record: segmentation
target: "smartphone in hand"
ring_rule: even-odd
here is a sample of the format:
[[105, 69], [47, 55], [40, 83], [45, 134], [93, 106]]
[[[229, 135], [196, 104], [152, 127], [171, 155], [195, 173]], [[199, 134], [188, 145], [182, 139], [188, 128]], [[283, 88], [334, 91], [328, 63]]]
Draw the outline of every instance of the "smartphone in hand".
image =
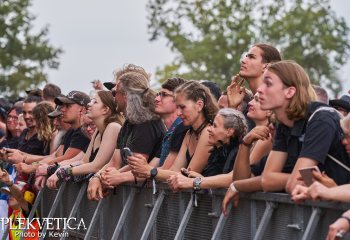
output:
[[189, 177], [189, 171], [186, 169], [185, 168], [181, 169], [182, 176], [183, 174], [184, 176]]
[[124, 148], [123, 149], [124, 155], [126, 158], [133, 155], [132, 151], [127, 147], [126, 147]]
[[311, 166], [313, 167], [308, 167], [299, 169], [299, 171], [304, 182], [306, 186], [310, 186], [313, 182], [314, 181], [313, 178], [312, 172], [315, 171], [316, 171], [320, 172], [319, 168], [316, 166]]

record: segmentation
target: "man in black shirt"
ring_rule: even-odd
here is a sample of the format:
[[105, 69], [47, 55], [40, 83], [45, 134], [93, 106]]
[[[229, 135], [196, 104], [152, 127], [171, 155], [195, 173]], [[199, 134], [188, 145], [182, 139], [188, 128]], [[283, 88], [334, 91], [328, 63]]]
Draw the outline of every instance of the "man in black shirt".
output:
[[[330, 155], [346, 165], [350, 165], [350, 162], [345, 150], [341, 143], [341, 131], [338, 114], [320, 110], [309, 120], [311, 114], [321, 107], [322, 103], [315, 102], [311, 102], [316, 100], [316, 95], [312, 87], [308, 76], [302, 67], [295, 62], [287, 61], [281, 61], [269, 65], [264, 74], [263, 84], [258, 89], [259, 97], [259, 101], [263, 110], [270, 110], [274, 112], [279, 123], [277, 128], [273, 146], [266, 163], [262, 177], [261, 185], [265, 191], [280, 191], [286, 189], [287, 192], [291, 192], [296, 185], [301, 183], [298, 181], [301, 177], [299, 171], [301, 168], [310, 167], [317, 165], [325, 170], [326, 174], [334, 179], [337, 184], [343, 184], [350, 181], [350, 174], [331, 159]], [[291, 174], [285, 172], [292, 171]]]
[[[24, 100], [23, 105], [23, 116], [26, 123], [27, 128], [23, 130], [19, 140], [18, 150], [29, 154], [40, 155], [44, 155], [44, 142], [39, 140], [37, 137], [37, 133], [36, 126], [35, 122], [33, 118], [32, 111], [37, 104], [43, 100], [39, 97], [35, 96], [29, 96]], [[18, 151], [14, 149], [8, 149], [9, 155], [9, 159], [17, 163], [24, 161], [24, 156], [18, 155]]]
[[88, 199], [99, 200], [102, 196], [102, 187], [101, 182], [106, 186], [115, 186], [123, 182], [133, 181], [134, 178], [127, 163], [127, 160], [122, 149], [127, 146], [132, 152], [142, 154], [150, 162], [154, 156], [159, 155], [160, 148], [165, 132], [164, 124], [158, 115], [154, 113], [155, 104], [154, 100], [156, 96], [155, 92], [149, 88], [149, 76], [143, 68], [133, 65], [127, 65], [126, 67], [115, 74], [116, 82], [116, 87], [112, 92], [118, 105], [118, 111], [123, 112], [126, 118], [126, 120], [120, 131], [117, 142], [117, 148], [110, 162], [101, 169], [90, 182], [88, 189]]
[[[63, 152], [64, 155], [54, 154], [40, 161], [41, 165], [39, 167], [36, 172], [37, 176], [47, 175], [47, 171], [49, 164], [57, 163], [74, 157], [80, 153], [85, 152], [89, 144], [90, 140], [81, 130], [81, 119], [86, 112], [87, 104], [91, 101], [88, 95], [82, 92], [78, 91], [72, 91], [66, 96], [64, 96], [55, 98], [55, 103], [62, 106], [61, 110], [63, 117], [63, 121], [71, 125], [71, 127], [65, 135], [61, 144], [55, 153]], [[42, 187], [44, 183], [44, 178], [40, 178], [35, 182]], [[30, 162], [30, 159], [26, 160]]]

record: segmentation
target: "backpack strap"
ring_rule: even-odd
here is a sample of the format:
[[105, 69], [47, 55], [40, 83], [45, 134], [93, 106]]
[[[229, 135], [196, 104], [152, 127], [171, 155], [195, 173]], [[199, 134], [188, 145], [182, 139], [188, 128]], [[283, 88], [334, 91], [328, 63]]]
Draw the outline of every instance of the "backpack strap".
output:
[[326, 111], [336, 113], [341, 117], [339, 118], [343, 118], [343, 116], [340, 112], [335, 109], [331, 107], [325, 106], [321, 106], [323, 107], [320, 107], [313, 112], [310, 117], [309, 116], [308, 122], [313, 118], [316, 113], [322, 111]]
[[[309, 118], [308, 121], [309, 122], [317, 112], [323, 111], [327, 111], [331, 112], [336, 113], [340, 116], [340, 119], [344, 118], [344, 117], [340, 112], [335, 109], [331, 107], [323, 106], [325, 107], [321, 107], [314, 111]], [[329, 154], [326, 155], [330, 158], [330, 159], [349, 172], [350, 172], [350, 168], [331, 155]]]

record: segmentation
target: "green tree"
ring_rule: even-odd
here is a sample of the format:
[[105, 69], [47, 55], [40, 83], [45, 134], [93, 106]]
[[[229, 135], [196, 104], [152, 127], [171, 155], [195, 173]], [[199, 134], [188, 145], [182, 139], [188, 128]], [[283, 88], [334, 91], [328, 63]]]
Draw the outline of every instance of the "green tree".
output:
[[32, 33], [32, 23], [35, 18], [29, 11], [30, 4], [30, 0], [14, 0], [8, 1], [4, 0], [0, 0], [0, 94], [4, 96], [15, 97], [24, 90], [35, 87], [42, 83], [47, 81], [47, 76], [44, 71], [48, 68], [58, 69], [59, 64], [58, 57], [62, 51], [61, 49], [52, 47], [47, 39], [48, 27], [45, 27], [37, 33]]
[[241, 55], [253, 44], [259, 42], [270, 43], [278, 48], [285, 59], [293, 59], [304, 67], [309, 74], [313, 83], [326, 87], [336, 94], [341, 91], [341, 81], [337, 75], [337, 70], [346, 63], [350, 48], [349, 29], [344, 19], [337, 17], [330, 7], [329, 0], [276, 0], [271, 2], [252, 0], [191, 0], [187, 1], [155, 0], [150, 0], [147, 7], [149, 14], [149, 27], [152, 41], [162, 37], [166, 38], [170, 47], [176, 54], [176, 59], [162, 69], [158, 69], [156, 76], [162, 81], [171, 74], [175, 74], [194, 79], [207, 79], [215, 81], [223, 87], [229, 83], [233, 75], [238, 72]]

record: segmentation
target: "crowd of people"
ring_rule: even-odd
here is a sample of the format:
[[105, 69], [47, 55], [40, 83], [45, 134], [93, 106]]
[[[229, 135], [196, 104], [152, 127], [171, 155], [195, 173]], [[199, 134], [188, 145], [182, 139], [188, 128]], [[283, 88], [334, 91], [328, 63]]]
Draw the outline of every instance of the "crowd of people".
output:
[[[177, 77], [167, 79], [157, 92], [150, 87], [150, 74], [141, 67], [130, 64], [114, 72], [114, 82], [101, 83], [98, 79], [93, 81], [94, 89], [89, 95], [74, 89], [66, 95], [61, 94], [60, 87], [49, 83], [42, 89], [28, 90], [26, 99], [10, 104], [2, 104], [0, 123], [1, 170], [0, 217], [27, 217], [37, 193], [43, 188], [57, 189], [63, 181], [72, 182], [88, 181], [87, 196], [89, 200], [98, 201], [107, 196], [110, 190], [124, 183], [143, 184], [158, 181], [167, 182], [172, 191], [224, 188], [228, 189], [222, 204], [223, 214], [228, 214], [227, 207], [231, 202], [237, 207], [240, 192], [287, 192], [296, 203], [308, 199], [320, 199], [350, 202], [350, 157], [350, 96], [345, 95], [338, 99], [328, 100], [327, 92], [319, 86], [313, 86], [305, 70], [295, 62], [281, 59], [279, 51], [273, 46], [259, 43], [251, 47], [241, 61], [240, 70], [223, 92], [214, 82], [189, 80]], [[337, 233], [350, 231], [350, 209], [329, 227], [328, 239], [334, 239]], [[311, 179], [311, 185], [306, 179], [308, 173]]]

